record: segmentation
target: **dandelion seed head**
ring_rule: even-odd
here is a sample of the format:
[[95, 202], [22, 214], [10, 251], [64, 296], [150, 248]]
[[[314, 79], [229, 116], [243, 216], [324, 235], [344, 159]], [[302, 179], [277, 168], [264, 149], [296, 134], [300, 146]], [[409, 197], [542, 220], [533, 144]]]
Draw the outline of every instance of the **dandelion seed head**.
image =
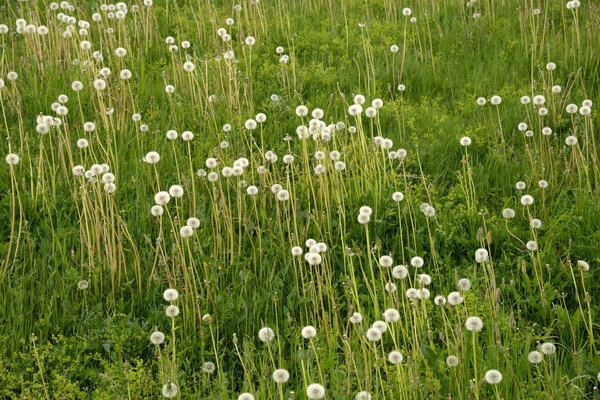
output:
[[394, 278], [399, 279], [405, 279], [408, 275], [408, 268], [404, 265], [397, 265], [399, 266], [395, 266], [392, 270], [392, 274]]
[[357, 324], [361, 322], [363, 318], [361, 314], [357, 312], [354, 312], [350, 318], [350, 322], [353, 324]]
[[285, 369], [280, 368], [275, 370], [272, 375], [273, 380], [278, 384], [281, 384], [286, 382], [289, 380], [290, 376], [289, 372]]
[[526, 244], [526, 248], [531, 251], [533, 251], [537, 250], [538, 246], [536, 242], [532, 240], [533, 241], [528, 241]]
[[179, 198], [183, 196], [184, 192], [184, 190], [182, 186], [178, 185], [172, 185], [169, 189], [169, 193], [171, 197], [175, 198]]
[[493, 105], [498, 105], [500, 104], [502, 100], [500, 96], [496, 95], [495, 95], [490, 98], [490, 103]]
[[152, 206], [150, 211], [152, 215], [156, 217], [161, 216], [163, 215], [164, 211], [163, 207], [160, 205], [156, 205]]
[[534, 364], [538, 364], [542, 362], [543, 358], [542, 354], [540, 352], [536, 351], [533, 351], [528, 354], [528, 359], [530, 363]]
[[212, 374], [216, 369], [215, 363], [208, 361], [204, 363], [202, 367], [203, 371], [208, 374]]
[[555, 353], [556, 351], [556, 347], [553, 343], [549, 342], [545, 342], [541, 344], [540, 349], [543, 354], [547, 355], [551, 355]]
[[532, 218], [530, 222], [531, 227], [535, 229], [538, 229], [542, 227], [542, 221], [536, 218]]
[[308, 385], [306, 389], [306, 393], [308, 398], [311, 399], [320, 399], [324, 397], [325, 395], [325, 389], [321, 384], [315, 383], [311, 383], [313, 384]]
[[475, 258], [476, 262], [481, 263], [485, 262], [489, 259], [488, 258], [489, 255], [487, 250], [483, 248], [480, 248], [476, 250], [475, 254]]
[[172, 318], [176, 317], [179, 313], [180, 311], [178, 307], [174, 305], [170, 305], [166, 308], [165, 312], [167, 316]]
[[365, 115], [370, 118], [372, 118], [376, 116], [377, 114], [377, 110], [373, 107], [367, 107], [365, 111]]
[[155, 331], [150, 335], [150, 339], [151, 343], [155, 345], [159, 345], [163, 343], [165, 339], [165, 335], [161, 332], [159, 331]]
[[298, 106], [297, 106], [295, 110], [297, 116], [302, 117], [306, 116], [308, 113], [308, 109], [306, 106], [302, 105]]
[[416, 268], [420, 268], [423, 267], [424, 263], [424, 259], [418, 256], [413, 256], [415, 257], [412, 257], [410, 262], [412, 266]]
[[302, 329], [301, 334], [304, 339], [310, 339], [315, 337], [317, 333], [316, 329], [312, 326], [308, 325], [310, 326], [306, 326]]
[[419, 298], [419, 290], [414, 288], [409, 288], [408, 290], [407, 288], [406, 294], [407, 298], [411, 299], [412, 300]]
[[83, 176], [85, 172], [85, 168], [81, 165], [75, 165], [77, 166], [73, 167], [72, 172], [74, 176]]
[[164, 205], [170, 202], [171, 197], [169, 193], [165, 191], [161, 191], [161, 192], [156, 193], [154, 199], [156, 204], [159, 205]]
[[393, 308], [389, 308], [384, 311], [383, 316], [384, 320], [388, 322], [395, 322], [399, 320], [400, 316], [399, 312], [395, 309]]
[[543, 105], [545, 102], [545, 97], [542, 95], [535, 95], [533, 98], [533, 103], [536, 105]]
[[448, 303], [453, 306], [459, 305], [459, 304], [463, 303], [464, 299], [460, 293], [456, 291], [449, 293], [447, 297]]
[[582, 260], [578, 260], [577, 262], [577, 266], [583, 270], [585, 272], [589, 271], [590, 270], [590, 266], [589, 266], [588, 262]]
[[185, 225], [180, 228], [180, 236], [183, 238], [188, 238], [192, 236], [193, 234], [193, 228], [192, 228], [189, 226]]
[[357, 116], [361, 114], [363, 109], [362, 110], [362, 106], [358, 104], [354, 104], [350, 106], [349, 105], [348, 112], [351, 116]]
[[366, 333], [366, 336], [368, 340], [373, 342], [378, 341], [381, 339], [382, 335], [382, 331], [374, 327], [372, 327], [368, 329]]
[[174, 383], [168, 382], [170, 383], [165, 384], [162, 389], [162, 395], [166, 398], [172, 398], [176, 397], [179, 391], [178, 392], [178, 387]]
[[471, 286], [471, 284], [470, 280], [466, 278], [463, 278], [458, 280], [457, 285], [460, 290], [464, 292], [470, 290]]
[[500, 383], [502, 380], [502, 375], [499, 370], [492, 369], [488, 370], [485, 374], [485, 381], [490, 384], [494, 385]]
[[[366, 391], [362, 391], [357, 393], [355, 400], [372, 400], [372, 397], [370, 393]], [[599, 375], [600, 377], [600, 372]]]
[[285, 201], [289, 199], [290, 197], [290, 195], [288, 191], [284, 189], [281, 190], [276, 193], [276, 196], [279, 201]]
[[465, 325], [466, 329], [472, 332], [479, 332], [483, 327], [483, 323], [482, 321], [479, 317], [473, 316], [466, 319]]
[[319, 253], [311, 252], [305, 255], [307, 262], [311, 265], [318, 265], [322, 262], [322, 258], [320, 254]]
[[399, 351], [395, 350], [393, 351], [391, 351], [388, 355], [388, 361], [392, 364], [400, 364], [403, 360], [403, 356]]
[[391, 267], [393, 263], [393, 261], [392, 257], [385, 255], [386, 256], [381, 256], [379, 262], [382, 267]]
[[522, 196], [520, 201], [523, 206], [528, 206], [533, 204], [534, 202], [533, 196], [526, 194]]
[[20, 159], [18, 155], [14, 153], [10, 153], [12, 154], [8, 154], [5, 159], [6, 163], [13, 166], [18, 164]]
[[174, 301], [178, 299], [179, 297], [179, 292], [175, 289], [171, 289], [164, 290], [163, 297], [165, 300], [166, 301]]
[[459, 358], [453, 355], [451, 355], [446, 358], [446, 363], [448, 367], [454, 367], [458, 366], [459, 362]]
[[431, 284], [432, 280], [431, 276], [427, 274], [419, 274], [417, 277], [419, 283], [424, 285], [427, 286]]
[[258, 334], [259, 340], [263, 342], [264, 343], [271, 342], [274, 338], [275, 337], [274, 333], [272, 329], [268, 327], [264, 327], [259, 330]]

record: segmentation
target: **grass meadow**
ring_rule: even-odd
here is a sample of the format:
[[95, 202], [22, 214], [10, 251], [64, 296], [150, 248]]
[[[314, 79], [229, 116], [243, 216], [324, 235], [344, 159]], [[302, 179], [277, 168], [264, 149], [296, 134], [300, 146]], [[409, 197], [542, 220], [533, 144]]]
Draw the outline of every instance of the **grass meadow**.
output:
[[0, 377], [0, 398], [13, 399], [410, 400], [599, 399], [600, 359], [600, 178], [598, 112], [600, 85], [600, 3], [589, 0], [136, 0], [110, 3], [106, 0], [7, 0], [0, 3]]

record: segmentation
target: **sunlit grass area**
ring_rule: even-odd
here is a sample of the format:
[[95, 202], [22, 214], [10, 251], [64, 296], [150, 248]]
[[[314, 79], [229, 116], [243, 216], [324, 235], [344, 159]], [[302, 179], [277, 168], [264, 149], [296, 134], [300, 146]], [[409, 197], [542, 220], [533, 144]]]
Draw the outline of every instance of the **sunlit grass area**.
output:
[[0, 168], [0, 399], [235, 399], [239, 400], [600, 399], [599, 313], [600, 179], [598, 112], [600, 85], [600, 5], [593, 1], [481, 0], [246, 0], [240, 1], [178, 0], [84, 1], [8, 1], [0, 3], [0, 153], [5, 161]]

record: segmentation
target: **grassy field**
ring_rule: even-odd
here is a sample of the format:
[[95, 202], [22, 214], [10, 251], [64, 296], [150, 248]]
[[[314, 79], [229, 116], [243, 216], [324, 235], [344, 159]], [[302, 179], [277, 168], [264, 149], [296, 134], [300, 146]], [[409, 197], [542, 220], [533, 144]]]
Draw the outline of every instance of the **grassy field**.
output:
[[600, 177], [598, 113], [600, 86], [600, 4], [594, 1], [534, 0], [255, 0], [245, 1], [173, 0], [87, 1], [0, 1], [0, 128], [2, 132], [0, 182], [0, 398], [15, 399], [372, 399], [600, 399], [600, 326]]

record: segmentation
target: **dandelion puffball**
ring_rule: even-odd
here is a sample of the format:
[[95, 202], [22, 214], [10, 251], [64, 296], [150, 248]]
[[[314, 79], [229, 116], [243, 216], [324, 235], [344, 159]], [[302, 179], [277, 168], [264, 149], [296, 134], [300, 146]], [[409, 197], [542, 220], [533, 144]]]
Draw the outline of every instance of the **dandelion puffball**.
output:
[[[371, 400], [372, 398], [371, 394], [369, 392], [365, 391], [362, 391], [357, 393], [355, 400]], [[600, 377], [600, 372], [599, 375]]]
[[403, 356], [399, 351], [393, 350], [395, 351], [391, 351], [388, 355], [388, 361], [392, 364], [400, 364], [403, 360]]
[[210, 362], [205, 362], [202, 368], [205, 373], [212, 374], [216, 369], [216, 367], [214, 363]]
[[392, 196], [392, 198], [395, 202], [399, 202], [403, 200], [404, 198], [404, 197], [403, 193], [399, 192], [394, 192]]
[[382, 336], [382, 332], [378, 329], [374, 327], [372, 327], [367, 330], [366, 335], [367, 339], [374, 342], [380, 340]]
[[482, 263], [488, 260], [488, 252], [486, 249], [482, 248], [476, 250], [475, 255], [476, 262], [481, 263]]
[[362, 113], [362, 106], [358, 104], [352, 104], [348, 109], [348, 113], [352, 116], [357, 116]]
[[471, 284], [470, 280], [466, 278], [461, 278], [463, 279], [459, 279], [457, 283], [458, 288], [463, 291], [467, 291], [471, 288]]
[[586, 272], [589, 271], [590, 267], [588, 263], [587, 262], [582, 260], [578, 260], [577, 262], [577, 266], [582, 269], [582, 270]]
[[453, 292], [449, 293], [447, 298], [448, 302], [451, 305], [455, 306], [461, 304], [464, 300], [464, 298], [459, 294], [461, 293], [454, 291], [456, 292]]
[[302, 329], [301, 334], [304, 339], [311, 339], [315, 337], [317, 333], [315, 328], [312, 326], [306, 326]]
[[528, 354], [528, 359], [530, 363], [534, 364], [538, 364], [542, 362], [543, 358], [542, 354], [540, 352], [536, 351], [533, 351]]
[[473, 316], [466, 319], [465, 325], [466, 329], [473, 332], [477, 332], [481, 330], [483, 328], [483, 324], [482, 320], [478, 317]]
[[176, 317], [179, 313], [179, 309], [178, 307], [174, 305], [171, 305], [166, 308], [165, 312], [167, 316], [172, 318]]
[[178, 387], [174, 383], [168, 382], [170, 383], [165, 384], [162, 389], [162, 393], [165, 398], [173, 398], [177, 396], [178, 392]]
[[408, 276], [408, 272], [409, 272], [407, 267], [403, 265], [397, 265], [399, 266], [395, 266], [392, 270], [392, 274], [394, 278], [399, 279], [404, 279]]
[[313, 384], [308, 385], [306, 391], [307, 397], [310, 399], [320, 399], [324, 397], [325, 393], [325, 389], [321, 384], [315, 383], [311, 383]]
[[453, 355], [451, 355], [446, 358], [446, 363], [448, 367], [454, 367], [458, 366], [459, 362], [459, 358]]
[[154, 345], [158, 345], [163, 343], [165, 339], [165, 335], [161, 332], [160, 331], [156, 331], [152, 333], [150, 337], [150, 340]]
[[500, 96], [496, 95], [495, 95], [490, 98], [490, 103], [493, 105], [498, 105], [500, 104], [502, 100]]
[[393, 263], [393, 259], [389, 256], [381, 256], [379, 262], [382, 267], [391, 267]]
[[264, 327], [259, 330], [258, 336], [261, 341], [265, 343], [272, 341], [274, 338], [274, 333], [272, 329], [268, 327]]
[[361, 314], [357, 312], [354, 312], [350, 318], [350, 322], [353, 324], [357, 324], [361, 322], [363, 318]]
[[554, 344], [550, 342], [544, 342], [540, 347], [542, 353], [546, 355], [551, 355], [555, 353], [556, 352], [556, 348]]
[[289, 372], [285, 369], [277, 369], [273, 372], [272, 377], [275, 382], [279, 384], [287, 382], [289, 380], [290, 376]]
[[17, 154], [11, 153], [6, 156], [5, 161], [10, 165], [15, 165], [19, 163], [19, 157]]
[[170, 302], [175, 301], [178, 299], [179, 295], [178, 291], [175, 289], [171, 288], [164, 290], [163, 296], [165, 300]]
[[447, 300], [444, 296], [440, 295], [439, 295], [434, 298], [434, 304], [438, 306], [443, 306], [446, 304]]
[[424, 259], [418, 256], [416, 256], [411, 258], [411, 265], [416, 268], [420, 268], [423, 267], [424, 263]]
[[399, 312], [395, 309], [393, 308], [389, 308], [388, 310], [387, 308], [383, 314], [384, 320], [388, 322], [395, 322], [399, 320], [400, 316]]
[[523, 206], [528, 206], [533, 204], [534, 202], [534, 200], [532, 196], [527, 194], [522, 196], [520, 201]]
[[485, 381], [490, 384], [494, 385], [500, 383], [502, 380], [502, 375], [499, 370], [492, 369], [488, 370], [485, 374]]

